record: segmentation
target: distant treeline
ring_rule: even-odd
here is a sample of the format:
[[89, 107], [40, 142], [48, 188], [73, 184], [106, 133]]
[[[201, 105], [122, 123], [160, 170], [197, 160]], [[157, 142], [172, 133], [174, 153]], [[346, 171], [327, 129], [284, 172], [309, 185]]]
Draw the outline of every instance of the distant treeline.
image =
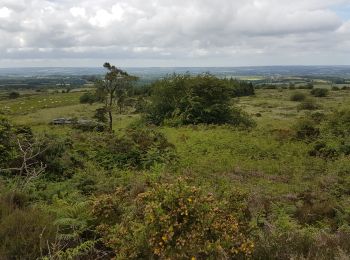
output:
[[90, 83], [82, 77], [73, 77], [65, 78], [57, 76], [53, 77], [48, 77], [42, 78], [36, 77], [30, 78], [22, 77], [14, 78], [10, 77], [0, 78], [0, 89], [31, 89], [47, 87], [58, 86], [66, 87], [69, 86], [81, 86]]

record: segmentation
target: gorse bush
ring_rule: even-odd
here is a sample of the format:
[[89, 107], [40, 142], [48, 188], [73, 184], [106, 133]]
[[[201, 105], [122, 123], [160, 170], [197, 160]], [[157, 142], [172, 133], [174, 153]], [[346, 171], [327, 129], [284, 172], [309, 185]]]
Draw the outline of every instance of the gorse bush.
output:
[[189, 75], [174, 75], [174, 76], [158, 81], [154, 84], [152, 90], [151, 103], [148, 108], [146, 114], [146, 118], [149, 122], [157, 125], [164, 124], [176, 125], [197, 124], [228, 124], [252, 126], [254, 123], [248, 116], [236, 109], [232, 110], [231, 99], [234, 90], [224, 81], [210, 75], [203, 75], [192, 77]]
[[350, 133], [350, 109], [345, 109], [338, 111], [329, 116], [329, 118], [327, 126], [328, 130], [334, 135], [338, 137], [348, 137], [349, 139]]
[[328, 89], [316, 88], [314, 89], [312, 89], [310, 93], [314, 96], [317, 97], [325, 97], [327, 96], [329, 91]]
[[300, 140], [311, 140], [315, 139], [319, 136], [320, 132], [319, 128], [316, 125], [312, 120], [306, 118], [298, 121], [294, 127], [295, 132], [296, 134], [296, 138]]
[[291, 101], [304, 101], [306, 99], [306, 95], [304, 93], [298, 92], [296, 92], [292, 94], [290, 98]]
[[109, 246], [115, 253], [117, 259], [137, 259], [141, 258], [148, 259], [158, 258], [163, 259], [229, 259], [249, 256], [252, 252], [254, 247], [252, 242], [243, 234], [243, 230], [235, 215], [230, 212], [210, 194], [206, 194], [196, 187], [190, 186], [180, 179], [174, 184], [155, 185], [144, 192], [136, 194], [133, 200], [126, 201], [128, 190], [118, 190], [113, 194], [96, 198], [94, 205], [94, 212], [97, 218], [101, 219], [102, 223], [99, 228], [105, 244]]
[[14, 91], [8, 94], [10, 95], [8, 96], [10, 100], [11, 99], [16, 99], [20, 97], [20, 94], [17, 92]]
[[305, 99], [304, 101], [300, 103], [297, 107], [298, 110], [315, 110], [321, 107], [312, 99]]

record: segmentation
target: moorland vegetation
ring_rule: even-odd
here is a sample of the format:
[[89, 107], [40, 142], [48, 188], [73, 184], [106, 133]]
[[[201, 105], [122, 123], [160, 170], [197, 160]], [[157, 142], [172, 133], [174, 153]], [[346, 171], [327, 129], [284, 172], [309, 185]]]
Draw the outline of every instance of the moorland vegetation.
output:
[[[321, 90], [317, 87], [307, 88], [256, 87], [251, 82], [219, 78], [209, 74], [193, 75], [171, 75], [142, 87], [133, 87], [137, 78], [107, 63], [104, 78], [95, 77], [95, 88], [78, 89], [63, 93], [56, 90], [21, 94], [14, 99], [0, 100], [0, 259], [346, 259], [350, 254], [350, 92], [345, 88]], [[53, 125], [48, 123], [58, 117], [96, 121], [106, 127], [77, 127], [73, 125]]]

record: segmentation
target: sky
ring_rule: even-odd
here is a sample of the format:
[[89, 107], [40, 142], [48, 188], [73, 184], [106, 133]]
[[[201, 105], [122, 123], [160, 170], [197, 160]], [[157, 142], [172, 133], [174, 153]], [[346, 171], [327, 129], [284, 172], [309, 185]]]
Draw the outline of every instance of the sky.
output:
[[106, 61], [124, 67], [233, 66], [309, 65], [350, 65], [350, 0], [14, 0], [0, 0], [0, 67], [99, 67]]

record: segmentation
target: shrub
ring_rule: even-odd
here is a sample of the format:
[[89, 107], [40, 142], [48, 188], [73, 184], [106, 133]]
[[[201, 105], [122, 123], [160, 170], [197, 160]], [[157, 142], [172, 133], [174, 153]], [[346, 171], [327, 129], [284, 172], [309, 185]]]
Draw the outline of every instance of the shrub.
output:
[[232, 96], [235, 97], [250, 96], [255, 94], [255, 90], [253, 85], [251, 82], [241, 81], [236, 80], [231, 78], [232, 79], [227, 80], [227, 79], [222, 80], [231, 90]]
[[336, 150], [336, 149], [328, 147], [326, 143], [322, 142], [317, 142], [309, 152], [309, 155], [323, 158], [327, 159], [331, 159], [337, 156], [338, 154]]
[[97, 99], [95, 95], [93, 93], [87, 92], [88, 93], [84, 93], [80, 98], [80, 103], [85, 104], [90, 104], [90, 105], [97, 101]]
[[0, 216], [0, 259], [36, 259], [47, 253], [47, 245], [54, 241], [56, 228], [53, 225], [53, 217], [38, 209], [25, 207], [27, 203], [25, 196], [20, 193], [13, 192], [0, 197], [0, 207], [1, 211]]
[[320, 123], [326, 119], [327, 117], [324, 113], [320, 112], [313, 112], [310, 116], [310, 117], [314, 122], [319, 124]]
[[290, 98], [291, 101], [304, 101], [306, 97], [306, 95], [300, 92], [296, 92], [292, 94]]
[[297, 108], [299, 110], [315, 110], [319, 108], [319, 105], [317, 104], [316, 103], [313, 99], [307, 99], [305, 100], [298, 105]]
[[296, 138], [300, 140], [315, 139], [319, 136], [320, 132], [320, 130], [316, 127], [314, 122], [309, 119], [300, 119], [294, 127], [295, 132], [296, 134]]
[[93, 148], [95, 156], [92, 159], [97, 161], [98, 164], [107, 169], [116, 168], [125, 168], [123, 169], [132, 168], [142, 169], [149, 168], [157, 163], [162, 164], [171, 162], [176, 159], [174, 146], [168, 142], [164, 135], [156, 131], [148, 129], [128, 129], [124, 135], [120, 138], [112, 134], [103, 134], [90, 141], [96, 144]]
[[[264, 227], [264, 231], [259, 232], [256, 241], [256, 247], [253, 255], [253, 259], [318, 259], [322, 260], [335, 259], [346, 259], [350, 249], [348, 241], [349, 234], [349, 230], [339, 230], [334, 233], [330, 233], [323, 229], [318, 229], [313, 227], [301, 225], [284, 213], [282, 215], [280, 212], [278, 217]], [[326, 201], [326, 209], [327, 211], [328, 206]]]
[[0, 168], [6, 168], [8, 167], [8, 163], [13, 157], [13, 150], [15, 146], [15, 144], [13, 141], [14, 130], [12, 125], [11, 125], [7, 119], [3, 118], [0, 117]]
[[107, 123], [108, 119], [107, 118], [107, 111], [105, 107], [101, 107], [101, 108], [96, 109], [94, 116], [95, 119], [99, 122], [103, 123]]
[[314, 96], [317, 97], [325, 97], [327, 96], [329, 91], [327, 90], [329, 89], [319, 88], [314, 88], [316, 89], [312, 89], [310, 93]]
[[17, 92], [10, 92], [8, 97], [10, 98], [8, 99], [16, 99], [20, 97], [20, 94]]
[[174, 75], [174, 76], [158, 81], [153, 86], [152, 91], [151, 104], [147, 110], [146, 119], [151, 123], [158, 125], [168, 123], [173, 125], [200, 124], [230, 124], [237, 125], [241, 124], [251, 126], [251, 120], [247, 120], [247, 115], [243, 114], [238, 110], [233, 110], [230, 103], [232, 94], [232, 89], [222, 80], [210, 75], [201, 75], [194, 77], [187, 75]]
[[331, 90], [334, 91], [339, 91], [341, 89], [339, 87], [335, 86], [333, 86]]
[[338, 137], [349, 137], [350, 135], [350, 109], [344, 109], [339, 111], [338, 111], [329, 116], [329, 119], [327, 125], [327, 129], [334, 135]]
[[[152, 259], [156, 258], [165, 259], [229, 259], [249, 256], [253, 249], [253, 245], [243, 232], [244, 228], [239, 224], [237, 218], [230, 211], [226, 209], [210, 194], [206, 194], [201, 190], [187, 184], [183, 179], [174, 184], [153, 185], [148, 191], [137, 194], [135, 199], [126, 200], [127, 190], [119, 190], [109, 198], [97, 198], [94, 204], [94, 212], [99, 219], [104, 219], [105, 215], [112, 216], [116, 214], [114, 226], [109, 220], [101, 224], [99, 228], [104, 243], [114, 250], [117, 259], [126, 259], [135, 258]], [[123, 205], [130, 209], [121, 212], [116, 205]], [[113, 207], [118, 210], [113, 211]]]

